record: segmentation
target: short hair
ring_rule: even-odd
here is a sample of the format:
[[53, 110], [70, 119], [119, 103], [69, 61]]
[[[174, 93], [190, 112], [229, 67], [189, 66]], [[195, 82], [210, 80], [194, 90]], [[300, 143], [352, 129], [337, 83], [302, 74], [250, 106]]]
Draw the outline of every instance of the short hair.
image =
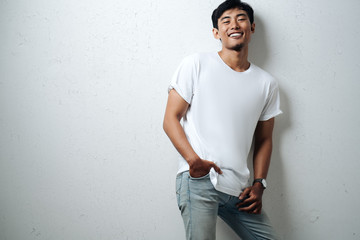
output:
[[218, 20], [225, 11], [236, 8], [242, 10], [244, 10], [247, 14], [249, 18], [251, 25], [254, 21], [254, 12], [251, 6], [248, 4], [239, 0], [226, 0], [218, 6], [219, 7], [215, 9], [212, 14], [212, 19], [213, 27], [217, 29], [218, 29]]

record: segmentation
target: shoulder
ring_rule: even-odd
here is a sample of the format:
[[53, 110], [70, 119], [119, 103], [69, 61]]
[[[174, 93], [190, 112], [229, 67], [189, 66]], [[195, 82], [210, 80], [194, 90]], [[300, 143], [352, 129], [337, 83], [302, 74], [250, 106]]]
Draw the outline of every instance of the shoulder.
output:
[[269, 73], [263, 69], [256, 65], [252, 63], [251, 64], [251, 65], [253, 73], [257, 75], [257, 78], [264, 82], [267, 85], [269, 85], [273, 87], [277, 87], [278, 85], [277, 80]]
[[187, 69], [190, 71], [198, 73], [200, 70], [201, 69], [209, 65], [209, 61], [211, 58], [211, 53], [193, 53], [195, 54], [188, 55], [183, 58], [180, 64], [179, 68], [183, 69]]
[[275, 81], [275, 78], [269, 73], [263, 69], [256, 65], [252, 63], [251, 62], [251, 67], [253, 72], [255, 72], [253, 73], [259, 76], [257, 77], [259, 77], [266, 81]]
[[196, 53], [194, 54], [188, 55], [182, 58], [181, 63], [180, 61], [180, 66], [194, 66], [198, 61], [198, 54]]

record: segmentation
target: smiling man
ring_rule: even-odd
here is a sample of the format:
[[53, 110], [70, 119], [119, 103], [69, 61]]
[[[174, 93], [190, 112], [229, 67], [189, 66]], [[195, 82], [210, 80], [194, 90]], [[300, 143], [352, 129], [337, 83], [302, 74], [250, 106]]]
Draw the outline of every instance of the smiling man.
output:
[[[222, 42], [222, 49], [218, 52], [193, 54], [184, 59], [173, 76], [169, 89], [169, 93], [163, 126], [166, 133], [180, 154], [180, 160], [176, 183], [176, 190], [178, 205], [184, 222], [187, 239], [215, 239], [216, 221], [218, 215], [243, 239], [277, 239], [266, 215], [262, 210], [262, 197], [266, 184], [266, 178], [270, 163], [274, 117], [281, 113], [278, 85], [272, 76], [248, 60], [248, 46], [255, 29], [253, 10], [249, 5], [238, 0], [226, 0], [212, 13], [213, 35]], [[253, 167], [254, 179], [250, 181], [250, 172], [247, 166], [247, 160], [252, 143], [254, 141]]]

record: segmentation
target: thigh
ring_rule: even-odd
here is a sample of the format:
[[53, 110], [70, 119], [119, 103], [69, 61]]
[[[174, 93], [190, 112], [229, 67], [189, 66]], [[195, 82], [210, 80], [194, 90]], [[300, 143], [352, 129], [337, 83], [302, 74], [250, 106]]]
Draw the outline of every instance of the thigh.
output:
[[192, 178], [187, 171], [177, 177], [176, 188], [178, 205], [184, 222], [187, 239], [197, 239], [201, 240], [208, 239], [215, 239], [216, 222], [218, 210], [218, 195], [212, 184], [208, 175], [200, 178]]
[[219, 215], [236, 233], [239, 236], [243, 239], [251, 240], [254, 239], [265, 239], [269, 240], [278, 239], [278, 238], [269, 220], [269, 219], [264, 211], [260, 214], [253, 214], [242, 212], [237, 209], [236, 204], [240, 202], [237, 197], [233, 197], [224, 207], [219, 208]]

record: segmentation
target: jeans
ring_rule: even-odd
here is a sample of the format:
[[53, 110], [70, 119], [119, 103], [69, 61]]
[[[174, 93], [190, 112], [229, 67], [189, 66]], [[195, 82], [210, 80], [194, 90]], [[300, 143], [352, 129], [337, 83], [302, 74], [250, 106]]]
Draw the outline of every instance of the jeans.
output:
[[278, 239], [265, 213], [257, 214], [251, 214], [237, 210], [236, 204], [240, 202], [239, 198], [217, 191], [212, 184], [208, 175], [198, 178], [194, 178], [190, 176], [188, 171], [178, 174], [176, 181], [176, 188], [177, 202], [184, 222], [186, 233], [186, 239], [190, 240], [214, 240], [216, 236], [216, 226], [217, 216], [223, 219], [235, 232], [242, 240], [263, 239]]

